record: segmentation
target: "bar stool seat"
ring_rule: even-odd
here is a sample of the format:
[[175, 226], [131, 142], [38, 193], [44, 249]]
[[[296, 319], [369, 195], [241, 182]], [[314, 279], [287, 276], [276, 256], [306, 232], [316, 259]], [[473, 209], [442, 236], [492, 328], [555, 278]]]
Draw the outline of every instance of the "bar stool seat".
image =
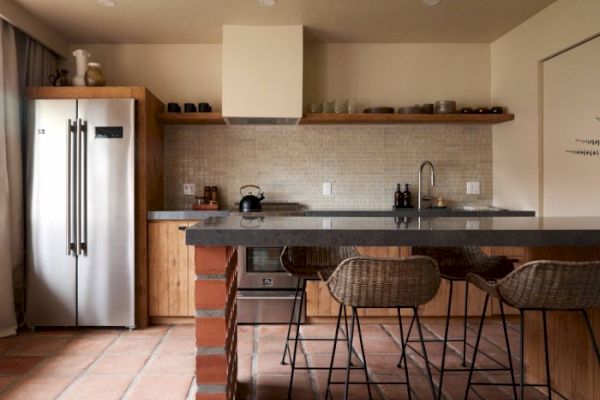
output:
[[[525, 386], [545, 386], [548, 391], [548, 398], [552, 398], [552, 388], [550, 378], [550, 369], [548, 355], [547, 311], [574, 311], [581, 312], [589, 334], [599, 366], [600, 364], [600, 353], [586, 309], [600, 308], [600, 261], [586, 262], [571, 262], [542, 260], [529, 262], [495, 283], [491, 283], [481, 275], [475, 274], [467, 274], [467, 280], [485, 292], [486, 296], [477, 336], [473, 358], [470, 370], [465, 398], [468, 398], [471, 386], [491, 383], [472, 382], [473, 374], [485, 317], [486, 308], [490, 297], [494, 297], [511, 306], [520, 309], [520, 354], [521, 360], [520, 399], [523, 400]], [[546, 375], [546, 384], [526, 384], [524, 377], [524, 338], [525, 324], [524, 315], [525, 311], [542, 311]], [[513, 368], [511, 364], [511, 384], [502, 384], [513, 386], [513, 397], [517, 399], [516, 387]]]
[[[328, 247], [307, 247], [285, 246], [279, 259], [282, 267], [292, 276], [298, 279], [294, 301], [287, 332], [281, 363], [282, 365], [286, 364], [286, 355], [288, 355], [291, 368], [290, 381], [288, 391], [288, 399], [291, 399], [294, 376], [295, 370], [320, 369], [328, 369], [324, 367], [296, 367], [296, 361], [298, 341], [315, 340], [334, 340], [325, 338], [300, 338], [300, 329], [302, 313], [305, 301], [306, 282], [310, 280], [319, 280], [323, 277], [329, 277], [340, 263], [345, 259], [359, 255], [358, 251], [352, 246]], [[290, 337], [298, 300], [299, 300], [298, 312], [296, 316], [295, 331], [295, 337]], [[289, 340], [294, 340], [293, 350], [290, 349]]]
[[[441, 279], [435, 259], [423, 256], [413, 256], [405, 259], [395, 259], [364, 257], [355, 257], [344, 260], [326, 281], [331, 294], [340, 304], [327, 385], [326, 400], [330, 397], [330, 384], [344, 384], [344, 398], [348, 399], [350, 384], [366, 383], [370, 400], [372, 398], [370, 385], [380, 383], [371, 381], [369, 377], [359, 318], [357, 308], [396, 308], [398, 313], [402, 352], [405, 351], [407, 343], [404, 339], [400, 309], [411, 308], [415, 316], [431, 390], [434, 400], [436, 395], [418, 313], [418, 307], [430, 301], [438, 291]], [[349, 348], [347, 360], [345, 382], [332, 382], [332, 374], [342, 311], [346, 307], [351, 307], [352, 311], [350, 327], [348, 334]], [[351, 359], [354, 346], [353, 341], [355, 321], [357, 326], [362, 358], [362, 366], [358, 369], [363, 369], [365, 374], [365, 382], [350, 382]], [[380, 384], [406, 384], [409, 400], [411, 396], [408, 367], [405, 370], [405, 381], [400, 382], [385, 381]]]

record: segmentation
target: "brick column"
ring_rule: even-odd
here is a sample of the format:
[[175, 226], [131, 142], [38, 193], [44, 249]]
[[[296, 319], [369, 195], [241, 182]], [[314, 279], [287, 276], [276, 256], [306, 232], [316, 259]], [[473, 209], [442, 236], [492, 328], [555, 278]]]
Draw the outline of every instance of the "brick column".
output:
[[204, 247], [196, 246], [195, 251], [195, 267], [196, 273], [195, 296], [196, 343], [197, 347], [196, 364], [196, 373], [197, 389], [196, 400], [231, 400], [235, 398], [237, 382], [237, 313], [236, 302], [237, 280], [237, 253], [233, 247]]

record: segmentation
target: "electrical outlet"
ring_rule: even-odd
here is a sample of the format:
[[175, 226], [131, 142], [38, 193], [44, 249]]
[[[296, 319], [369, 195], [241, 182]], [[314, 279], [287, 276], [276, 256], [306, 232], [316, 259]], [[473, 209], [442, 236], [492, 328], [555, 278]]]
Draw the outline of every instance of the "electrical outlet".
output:
[[195, 195], [196, 193], [196, 189], [195, 184], [191, 183], [184, 183], [183, 186], [183, 194], [186, 195]]
[[332, 229], [332, 223], [331, 219], [323, 219], [322, 221], [322, 225], [323, 229]]
[[480, 182], [478, 181], [474, 181], [472, 182], [467, 182], [466, 185], [466, 194], [470, 194], [479, 195], [480, 193]]
[[331, 196], [332, 194], [332, 186], [331, 182], [323, 182], [323, 195], [327, 196]]

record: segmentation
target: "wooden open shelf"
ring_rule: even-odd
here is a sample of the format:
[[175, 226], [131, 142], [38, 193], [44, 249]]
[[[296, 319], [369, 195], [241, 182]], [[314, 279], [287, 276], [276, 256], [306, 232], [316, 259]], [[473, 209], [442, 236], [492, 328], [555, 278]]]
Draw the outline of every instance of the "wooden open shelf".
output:
[[165, 124], [210, 124], [217, 125], [226, 124], [220, 112], [206, 112], [184, 113], [163, 112], [158, 114], [158, 119]]
[[[315, 125], [322, 124], [402, 124], [407, 123], [438, 124], [496, 124], [508, 121], [514, 120], [514, 114], [379, 114], [375, 113], [343, 114], [329, 114], [316, 113], [312, 114], [306, 114], [300, 121], [301, 125], [311, 124]], [[158, 119], [164, 123], [169, 124], [226, 124], [220, 112], [212, 112], [210, 113], [158, 113]]]
[[315, 113], [313, 114], [306, 114], [302, 119], [300, 124], [392, 124], [417, 123], [474, 124], [495, 124], [504, 122], [514, 120], [514, 114], [399, 114], [369, 113], [347, 114], [329, 114]]

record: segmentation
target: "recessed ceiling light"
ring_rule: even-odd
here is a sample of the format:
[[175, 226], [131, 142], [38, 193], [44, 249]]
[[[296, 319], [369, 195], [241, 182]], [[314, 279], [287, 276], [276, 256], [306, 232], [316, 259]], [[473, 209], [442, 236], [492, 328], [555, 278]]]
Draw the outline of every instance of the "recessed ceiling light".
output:
[[422, 0], [423, 5], [428, 6], [433, 6], [437, 5], [442, 1], [440, 0]]
[[275, 5], [277, 4], [277, 0], [259, 0], [259, 2], [261, 5], [270, 7]]
[[112, 7], [116, 6], [116, 1], [114, 0], [97, 0], [97, 3], [100, 5], [107, 7]]

